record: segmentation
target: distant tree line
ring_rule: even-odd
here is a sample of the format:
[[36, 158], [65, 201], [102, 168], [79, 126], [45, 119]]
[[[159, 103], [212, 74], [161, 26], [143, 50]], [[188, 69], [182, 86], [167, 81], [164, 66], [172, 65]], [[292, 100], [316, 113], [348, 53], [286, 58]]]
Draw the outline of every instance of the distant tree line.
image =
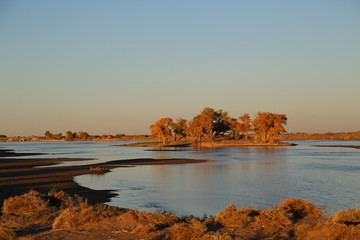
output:
[[[114, 140], [122, 140], [126, 141], [127, 140], [131, 141], [136, 140], [147, 140], [148, 135], [132, 135], [128, 136], [125, 134], [117, 134], [113, 135], [109, 134], [95, 135], [90, 135], [89, 133], [82, 131], [78, 132], [66, 131], [64, 136], [62, 133], [58, 133], [54, 134], [48, 130], [44, 133], [46, 141], [47, 140], [61, 140], [70, 141], [79, 140], [83, 141], [100, 140], [106, 141], [109, 140], [109, 141]], [[35, 136], [31, 139], [39, 139], [39, 138]]]
[[45, 135], [46, 139], [53, 139], [60, 140], [64, 138], [68, 141], [75, 140], [73, 139], [85, 140], [89, 139], [90, 135], [86, 132], [75, 132], [67, 131], [64, 137], [62, 133], [58, 133], [54, 134], [47, 130], [44, 135]]
[[182, 139], [187, 139], [191, 140], [196, 144], [198, 144], [205, 140], [228, 139], [233, 139], [237, 140], [242, 139], [246, 141], [252, 140], [257, 140], [263, 142], [277, 141], [277, 138], [280, 133], [286, 132], [284, 125], [287, 123], [287, 117], [285, 114], [281, 114], [266, 112], [258, 112], [254, 120], [251, 119], [249, 114], [246, 113], [237, 118], [230, 117], [228, 113], [222, 110], [216, 110], [206, 107], [200, 113], [193, 117], [190, 121], [180, 118], [175, 121], [171, 118], [161, 118], [149, 127], [153, 136], [161, 140], [165, 144], [171, 141], [178, 141]]

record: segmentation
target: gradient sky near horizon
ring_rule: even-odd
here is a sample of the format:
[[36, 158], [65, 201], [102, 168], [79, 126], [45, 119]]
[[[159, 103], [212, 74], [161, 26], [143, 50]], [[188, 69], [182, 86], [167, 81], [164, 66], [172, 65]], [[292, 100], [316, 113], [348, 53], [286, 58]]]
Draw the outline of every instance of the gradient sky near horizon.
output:
[[138, 0], [118, 1], [92, 1], [0, 0], [0, 134], [11, 136], [43, 135], [46, 129], [54, 133], [68, 131], [86, 131], [92, 134], [144, 134], [149, 133], [148, 126], [162, 117], [190, 119], [205, 107], [226, 110], [233, 118], [249, 112], [253, 117], [259, 110], [288, 114], [287, 132], [343, 132], [360, 130], [360, 1], [355, 0], [253, 1], [215, 1], [211, 0], [153, 1]]

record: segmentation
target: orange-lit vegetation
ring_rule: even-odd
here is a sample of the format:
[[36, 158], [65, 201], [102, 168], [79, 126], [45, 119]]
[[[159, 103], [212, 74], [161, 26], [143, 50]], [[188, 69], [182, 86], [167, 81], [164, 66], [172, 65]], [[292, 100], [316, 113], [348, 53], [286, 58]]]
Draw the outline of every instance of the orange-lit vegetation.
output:
[[360, 131], [356, 131], [358, 132], [350, 132], [330, 133], [332, 132], [324, 133], [292, 133], [279, 135], [279, 140], [360, 140]]
[[276, 139], [279, 134], [283, 132], [286, 132], [284, 126], [287, 122], [287, 118], [285, 114], [276, 114], [265, 112], [259, 112], [256, 118], [253, 122], [253, 129], [255, 133], [259, 136], [260, 136], [262, 141], [265, 142]]
[[[0, 218], [0, 239], [14, 239], [18, 237], [30, 237], [30, 239], [60, 239], [63, 232], [68, 236], [74, 233], [77, 239], [87, 239], [88, 234], [96, 234], [99, 238], [108, 238], [111, 234], [118, 233], [118, 239], [252, 239], [304, 239], [353, 240], [360, 236], [360, 209], [350, 209], [336, 213], [328, 217], [323, 216], [324, 211], [308, 201], [297, 199], [286, 199], [278, 206], [273, 206], [264, 210], [252, 208], [238, 208], [232, 203], [223, 211], [210, 218], [178, 217], [173, 214], [158, 212], [154, 213], [111, 207], [104, 204], [89, 205], [86, 200], [76, 196], [72, 197], [61, 191], [51, 191], [46, 194], [41, 194], [35, 191], [31, 191], [23, 195], [10, 198], [4, 201]], [[51, 228], [58, 231], [49, 231]]]
[[245, 114], [237, 118], [231, 118], [226, 111], [220, 110], [215, 110], [211, 108], [204, 108], [202, 112], [193, 117], [193, 119], [188, 122], [183, 119], [179, 119], [175, 124], [171, 118], [162, 118], [154, 124], [150, 126], [151, 132], [154, 137], [160, 139], [165, 143], [172, 141], [177, 141], [180, 139], [187, 139], [191, 140], [196, 144], [198, 144], [205, 140], [228, 139], [236, 140], [243, 139], [246, 141], [250, 140], [250, 134], [251, 136], [251, 141], [258, 140], [263, 143], [276, 141], [280, 133], [286, 132], [284, 125], [287, 123], [287, 118], [285, 114], [278, 114], [266, 112], [259, 112], [254, 120], [252, 121], [249, 114]]
[[170, 118], [162, 118], [159, 120], [154, 124], [150, 126], [151, 132], [156, 138], [162, 139], [162, 140], [164, 144], [168, 142], [167, 141], [172, 134], [172, 127], [174, 124], [172, 119]]

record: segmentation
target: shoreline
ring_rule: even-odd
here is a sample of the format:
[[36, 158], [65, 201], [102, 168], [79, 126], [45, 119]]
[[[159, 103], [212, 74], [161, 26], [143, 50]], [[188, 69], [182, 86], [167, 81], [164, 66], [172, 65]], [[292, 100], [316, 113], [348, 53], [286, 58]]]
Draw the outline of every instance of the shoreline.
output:
[[150, 147], [154, 148], [158, 150], [162, 148], [184, 148], [188, 147], [195, 148], [215, 148], [238, 147], [280, 147], [291, 146], [295, 146], [298, 144], [285, 142], [266, 143], [258, 142], [244, 141], [228, 140], [223, 141], [207, 141], [203, 142], [198, 145], [194, 145], [190, 142], [186, 141], [180, 142], [173, 142], [166, 144], [156, 141], [143, 142], [131, 143], [116, 145], [112, 146], [133, 147]]
[[[143, 158], [124, 160], [113, 160], [102, 163], [79, 166], [58, 167], [53, 165], [63, 162], [90, 160], [83, 158], [25, 158], [15, 159], [8, 156], [34, 156], [33, 153], [17, 153], [7, 149], [0, 149], [0, 206], [4, 205], [0, 219], [0, 239], [45, 239], [50, 240], [61, 239], [65, 240], [76, 239], [80, 240], [97, 239], [121, 239], [125, 240], [142, 239], [146, 240], [163, 239], [252, 239], [339, 239], [343, 240], [354, 239], [360, 235], [360, 209], [341, 210], [329, 217], [324, 216], [324, 210], [308, 201], [299, 199], [285, 199], [280, 204], [264, 209], [258, 209], [250, 207], [238, 208], [232, 203], [213, 217], [196, 218], [191, 216], [179, 217], [171, 213], [151, 213], [132, 209], [113, 207], [103, 204], [116, 195], [110, 190], [95, 190], [83, 187], [74, 181], [74, 176], [85, 174], [101, 174], [117, 167], [129, 167], [139, 165], [157, 165], [199, 163], [206, 162], [210, 160], [180, 159], [163, 159]], [[49, 192], [55, 188], [73, 196], [67, 203], [66, 196], [56, 193], [49, 196]], [[45, 208], [36, 208], [34, 204], [46, 204]], [[85, 200], [76, 200], [75, 194], [81, 196]]]
[[31, 190], [36, 190], [42, 193], [46, 193], [51, 189], [55, 189], [62, 190], [70, 194], [77, 194], [88, 199], [90, 204], [102, 203], [109, 202], [111, 198], [117, 196], [112, 190], [96, 190], [84, 187], [74, 181], [74, 177], [86, 174], [103, 174], [114, 168], [141, 165], [157, 165], [180, 164], [187, 164], [202, 163], [209, 160], [183, 159], [178, 158], [168, 159], [162, 159], [144, 158], [124, 160], [114, 160], [96, 164], [73, 166], [58, 167], [53, 165], [64, 162], [77, 161], [86, 161], [92, 159], [84, 158], [24, 158], [18, 159], [10, 157], [23, 156], [33, 156], [42, 154], [28, 153], [17, 153], [7, 149], [0, 149], [0, 207], [4, 200], [10, 197], [22, 194]]

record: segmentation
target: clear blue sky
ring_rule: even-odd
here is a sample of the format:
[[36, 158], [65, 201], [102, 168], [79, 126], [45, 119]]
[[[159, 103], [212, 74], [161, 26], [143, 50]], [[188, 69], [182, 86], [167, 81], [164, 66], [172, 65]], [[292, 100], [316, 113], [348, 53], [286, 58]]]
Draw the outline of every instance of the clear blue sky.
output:
[[116, 133], [136, 134], [147, 133], [149, 125], [162, 117], [183, 118], [189, 119], [206, 107], [227, 110], [233, 118], [249, 112], [253, 117], [259, 110], [288, 114], [288, 132], [360, 131], [360, 1], [355, 0], [253, 1], [213, 1], [209, 0], [155, 1], [140, 0], [114, 1], [64, 0], [60, 1], [32, 0], [0, 0], [0, 133], [11, 136], [24, 135], [43, 135], [46, 129], [52, 132], [86, 131], [91, 134]]

